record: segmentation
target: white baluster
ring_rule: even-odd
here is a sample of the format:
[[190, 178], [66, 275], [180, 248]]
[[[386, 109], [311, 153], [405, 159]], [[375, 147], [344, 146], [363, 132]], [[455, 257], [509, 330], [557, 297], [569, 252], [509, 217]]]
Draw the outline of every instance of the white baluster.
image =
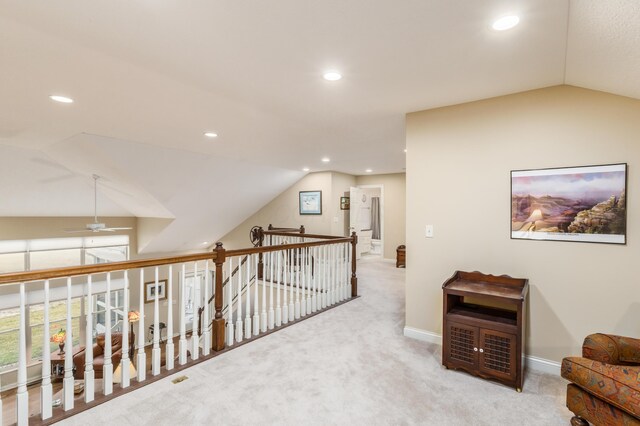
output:
[[342, 270], [340, 266], [341, 253], [340, 248], [341, 250], [341, 245], [335, 245], [335, 282], [336, 280], [335, 289], [335, 303], [339, 302], [341, 299], [342, 288], [341, 287], [341, 272]]
[[246, 260], [246, 313], [244, 325], [244, 329], [245, 333], [244, 337], [247, 339], [251, 338], [251, 334], [252, 330], [251, 325], [251, 267], [251, 255], [247, 255]]
[[140, 314], [138, 324], [137, 349], [137, 378], [139, 383], [146, 380], [146, 359], [145, 348], [144, 325], [144, 321], [145, 315], [144, 311], [145, 301], [144, 269], [140, 269], [139, 284], [139, 312]]
[[[110, 395], [113, 391], [113, 377], [112, 350], [111, 327], [111, 273], [108, 271], [107, 276], [105, 300], [106, 301], [105, 324], [105, 340], [104, 353], [103, 376], [103, 391], [104, 395]], [[71, 389], [71, 399], [73, 399], [73, 378], [72, 376], [70, 381]], [[65, 368], [65, 377], [66, 375], [66, 366]]]
[[328, 286], [329, 282], [328, 278], [329, 274], [329, 246], [325, 245], [323, 248], [323, 274], [322, 278], [323, 280], [322, 287], [323, 285], [322, 300], [322, 309], [326, 308], [328, 305], [328, 290], [329, 290]]
[[352, 248], [350, 243], [347, 243], [347, 284], [348, 282], [347, 288], [347, 292], [348, 298], [352, 297], [351, 273], [352, 262], [351, 251]]
[[[71, 277], [67, 278], [66, 325], [66, 335], [65, 344], [66, 350], [64, 360], [63, 396], [63, 402], [64, 412], [73, 409], [74, 405], [74, 389], [73, 366], [73, 344], [72, 321], [72, 305], [71, 301], [72, 289], [72, 282]], [[106, 353], [105, 355], [105, 363], [106, 361]]]
[[[27, 382], [26, 340], [26, 306], [25, 283], [20, 283], [19, 331], [18, 362], [17, 383], [18, 387], [16, 397], [16, 406], [17, 422], [18, 426], [26, 426], [29, 422], [29, 418]], [[49, 347], [47, 342], [46, 348]]]
[[295, 254], [295, 249], [291, 249], [287, 251], [288, 265], [288, 272], [290, 280], [289, 281], [289, 304], [288, 309], [289, 321], [293, 321], [295, 318], [294, 295], [295, 280], [294, 277], [294, 268], [295, 262], [293, 257]]
[[295, 308], [294, 306], [295, 311], [294, 315], [295, 319], [300, 319], [300, 285], [301, 259], [301, 255], [299, 247], [298, 249], [295, 249], [295, 260], [297, 268], [295, 269], [296, 281], [296, 293]]
[[306, 313], [309, 314], [312, 312], [312, 305], [311, 301], [312, 289], [312, 281], [311, 283], [312, 275], [312, 258], [311, 251], [312, 249], [308, 247], [307, 250], [307, 275], [306, 284], [307, 288], [306, 299]]
[[197, 262], [194, 262], [194, 272], [192, 294], [193, 313], [192, 326], [191, 347], [192, 359], [196, 361], [199, 357], [199, 347], [200, 341], [198, 333], [198, 310], [199, 306], [195, 297], [196, 292], [196, 288], [200, 288], [200, 282], [198, 274], [198, 269]]
[[311, 309], [312, 313], [317, 311], [317, 287], [318, 265], [317, 266], [318, 257], [317, 250], [318, 252], [318, 247], [312, 247], [312, 267], [311, 265], [312, 272], [312, 288]]
[[166, 358], [165, 366], [167, 370], [172, 370], [174, 367], [175, 352], [173, 338], [174, 340], [173, 331], [173, 265], [169, 265], [168, 272], [168, 286], [167, 290], [168, 294], [167, 321], [167, 342], [165, 348], [165, 360]]
[[282, 251], [283, 261], [282, 269], [283, 287], [283, 295], [284, 297], [282, 309], [282, 323], [287, 324], [289, 320], [289, 312], [287, 298], [288, 291], [287, 287], [288, 265], [289, 262], [288, 257], [289, 250]]
[[269, 255], [270, 277], [269, 296], [269, 300], [268, 323], [268, 328], [273, 330], [275, 321], [274, 301], [273, 297], [274, 285], [273, 280], [274, 282], [274, 252], [270, 252]]
[[204, 299], [203, 320], [202, 324], [203, 330], [203, 355], [206, 356], [210, 354], [212, 344], [211, 339], [211, 333], [209, 327], [210, 309], [209, 298], [210, 276], [209, 262], [208, 259], [205, 263], [205, 270]]
[[159, 328], [159, 269], [156, 265], [154, 269], [154, 302], [153, 337], [153, 344], [151, 353], [152, 357], [152, 375], [156, 376], [156, 375], [160, 374], [161, 366], [160, 367], [161, 359], [161, 350], [159, 344], [159, 337], [161, 332]]
[[260, 329], [263, 333], [267, 331], [267, 317], [266, 304], [267, 306], [266, 299], [266, 278], [268, 274], [268, 265], [267, 261], [268, 257], [268, 253], [263, 253], [263, 275], [262, 284], [263, 282], [262, 289], [262, 302], [261, 300], [262, 307], [260, 321]]
[[41, 416], [42, 420], [49, 419], [52, 415], [52, 388], [51, 379], [50, 344], [50, 334], [49, 311], [50, 296], [49, 293], [49, 280], [45, 280], [44, 285], [44, 301], [43, 324], [43, 348], [42, 371], [42, 382], [40, 395], [41, 411]]
[[345, 300], [349, 298], [350, 297], [350, 293], [348, 293], [349, 272], [348, 265], [348, 259], [349, 247], [348, 243], [344, 243], [344, 261], [343, 259], [344, 267], [344, 298]]
[[231, 256], [229, 259], [229, 280], [227, 284], [228, 298], [228, 302], [227, 309], [228, 313], [227, 326], [227, 345], [231, 347], [234, 343], [234, 334], [233, 311], [233, 259]]
[[259, 289], [258, 267], [259, 269], [259, 255], [256, 253], [254, 256], [255, 272], [254, 295], [254, 304], [253, 327], [253, 335], [256, 336], [259, 334], [260, 330], [259, 307], [258, 299], [259, 295], [258, 291]]
[[241, 298], [242, 292], [242, 267], [241, 258], [238, 258], [238, 275], [237, 296], [236, 300], [237, 312], [237, 317], [235, 329], [236, 331], [236, 340], [240, 343], [243, 339], [243, 333], [242, 310], [242, 302]]
[[281, 257], [280, 252], [276, 252], [275, 255], [277, 257], [276, 280], [276, 299], [275, 322], [275, 326], [279, 328], [282, 324], [282, 310], [280, 302], [280, 295], [281, 287], [280, 283], [281, 279]]
[[334, 243], [331, 247], [333, 248], [333, 258], [331, 263], [332, 275], [333, 277], [332, 282], [333, 294], [331, 297], [331, 305], [335, 305], [338, 300], [338, 248]]
[[301, 248], [300, 270], [301, 278], [301, 285], [302, 287], [300, 305], [300, 316], [303, 317], [306, 315], [305, 286], [306, 288], [306, 269], [307, 271], [306, 264], [306, 248]]
[[[120, 382], [122, 388], [127, 388], [130, 384], [130, 369], [129, 369], [131, 361], [129, 357], [130, 348], [129, 347], [130, 340], [129, 333], [128, 313], [130, 309], [129, 286], [128, 271], [124, 271], [124, 276], [125, 286], [123, 291], [124, 295], [123, 306], [124, 304], [124, 311], [122, 331], [122, 348], [121, 352], [122, 354], [120, 366], [121, 375]], [[91, 346], [87, 346], [89, 349]]]
[[179, 296], [179, 317], [179, 328], [180, 332], [179, 343], [179, 364], [182, 365], [186, 364], [187, 360], [187, 350], [186, 329], [185, 316], [186, 318], [185, 305], [185, 293], [186, 271], [186, 265], [182, 263]]

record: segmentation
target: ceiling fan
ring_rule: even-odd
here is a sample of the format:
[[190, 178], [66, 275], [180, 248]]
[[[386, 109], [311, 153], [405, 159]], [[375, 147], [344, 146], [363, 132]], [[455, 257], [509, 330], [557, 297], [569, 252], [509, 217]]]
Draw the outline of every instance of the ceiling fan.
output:
[[100, 176], [93, 174], [92, 176], [94, 180], [94, 222], [87, 224], [85, 228], [65, 229], [65, 232], [70, 233], [93, 232], [113, 232], [123, 230], [131, 230], [131, 227], [107, 227], [105, 223], [99, 223], [97, 215], [97, 182]]

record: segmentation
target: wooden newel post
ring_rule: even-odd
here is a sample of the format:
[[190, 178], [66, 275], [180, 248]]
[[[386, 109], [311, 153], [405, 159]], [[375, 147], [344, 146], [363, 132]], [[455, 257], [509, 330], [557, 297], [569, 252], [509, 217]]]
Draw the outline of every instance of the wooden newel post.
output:
[[219, 351], [225, 348], [225, 320], [222, 313], [223, 303], [223, 265], [225, 261], [226, 252], [221, 242], [217, 242], [215, 250], [216, 254], [215, 265], [215, 301], [214, 299], [215, 315], [212, 324], [212, 350]]
[[[264, 264], [263, 261], [263, 253], [259, 253], [258, 266], [258, 279], [262, 279], [263, 277]], [[262, 247], [264, 244], [264, 232], [262, 227], [260, 227], [259, 230], [259, 240], [258, 247]], [[270, 223], [269, 227], [271, 228], [272, 225]]]
[[351, 256], [352, 254], [351, 282], [352, 292], [351, 296], [355, 298], [358, 294], [357, 291], [356, 258], [356, 250], [358, 238], [355, 231], [351, 233], [352, 242], [351, 240], [352, 250]]

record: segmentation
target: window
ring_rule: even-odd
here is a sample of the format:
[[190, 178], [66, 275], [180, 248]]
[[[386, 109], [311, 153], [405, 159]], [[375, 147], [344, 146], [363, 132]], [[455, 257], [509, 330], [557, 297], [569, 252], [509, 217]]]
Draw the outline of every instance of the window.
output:
[[[114, 262], [128, 260], [129, 252], [129, 237], [125, 235], [27, 240], [0, 240], [0, 274], [7, 273], [50, 268]], [[18, 359], [19, 324], [20, 319], [19, 308], [10, 306], [0, 310], [0, 371], [16, 366]], [[44, 307], [42, 303], [26, 307], [25, 325], [27, 326], [27, 356], [31, 356], [31, 360], [41, 360], [43, 352], [43, 319]], [[66, 329], [66, 317], [67, 311], [66, 300], [50, 302], [50, 334], [56, 333], [62, 329]], [[78, 345], [85, 326], [85, 317], [80, 315], [83, 298], [74, 298], [71, 305], [73, 346]], [[94, 310], [94, 333], [104, 333], [106, 307], [104, 294], [95, 294], [92, 301]], [[118, 331], [123, 319], [123, 290], [112, 292], [111, 303], [112, 309], [111, 328]], [[59, 345], [50, 342], [47, 350], [53, 352]]]
[[18, 360], [18, 341], [19, 337], [18, 332], [20, 316], [18, 308], [0, 310], [0, 349], [0, 367], [11, 366], [16, 365]]
[[[94, 337], [99, 334], [104, 334], [106, 329], [106, 293], [93, 295], [93, 323]], [[124, 290], [111, 291], [111, 324], [110, 324], [112, 331], [122, 331], [121, 327], [124, 315]]]
[[15, 272], [20, 272], [25, 270], [25, 253], [0, 253], [0, 274]]
[[45, 269], [60, 267], [73, 266], [81, 265], [82, 249], [67, 249], [65, 250], [58, 250], [36, 251], [30, 253], [30, 270]]
[[[29, 307], [30, 319], [31, 341], [31, 359], [42, 359], [43, 349], [43, 328], [44, 304], [33, 305]], [[50, 327], [50, 336], [62, 330], [66, 330], [66, 320], [67, 310], [66, 301], [56, 301], [50, 303], [49, 313]], [[80, 345], [80, 318], [82, 298], [74, 298], [71, 305], [72, 323], [72, 336], [73, 346]], [[58, 343], [49, 343], [48, 352], [52, 352], [58, 348]]]

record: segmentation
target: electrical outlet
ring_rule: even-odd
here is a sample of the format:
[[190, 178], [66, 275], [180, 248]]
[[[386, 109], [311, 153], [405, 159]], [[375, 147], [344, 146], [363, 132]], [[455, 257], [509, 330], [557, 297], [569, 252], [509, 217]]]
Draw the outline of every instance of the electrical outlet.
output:
[[434, 236], [434, 230], [433, 225], [426, 225], [425, 232], [425, 237], [428, 238], [433, 238]]

